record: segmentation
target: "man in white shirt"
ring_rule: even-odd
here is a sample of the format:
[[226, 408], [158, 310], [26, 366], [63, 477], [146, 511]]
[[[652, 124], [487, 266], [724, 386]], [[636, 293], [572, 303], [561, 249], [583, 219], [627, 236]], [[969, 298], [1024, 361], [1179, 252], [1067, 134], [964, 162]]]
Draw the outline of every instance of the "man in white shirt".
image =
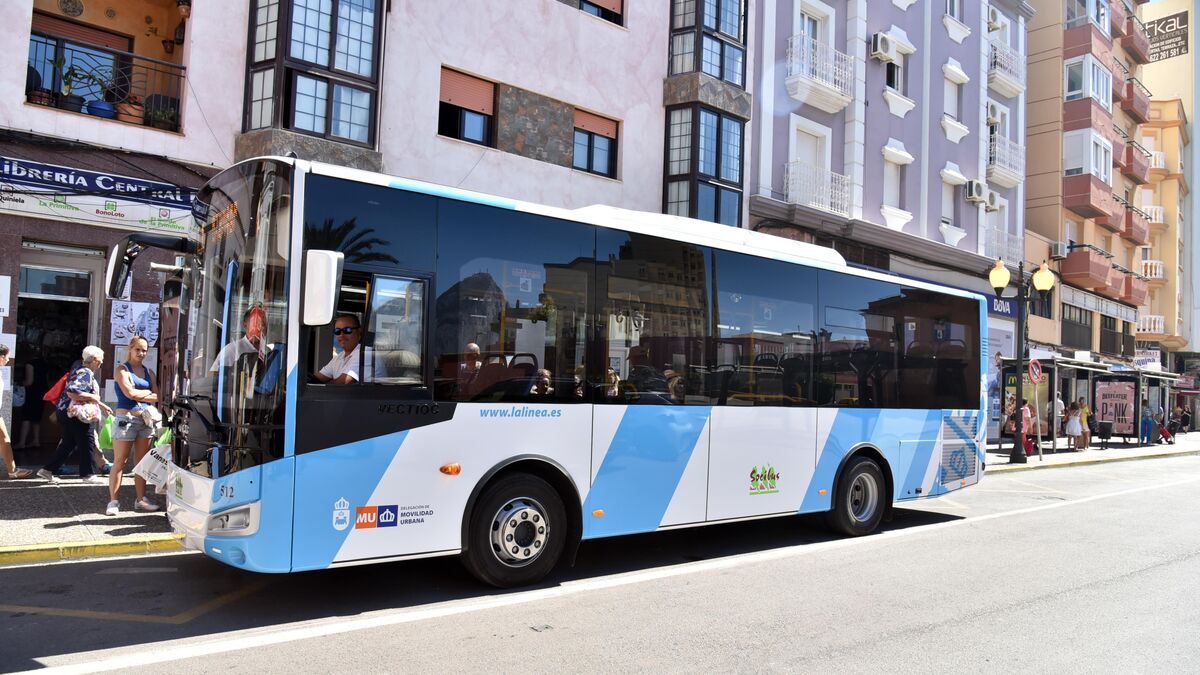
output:
[[359, 371], [359, 344], [361, 340], [361, 328], [357, 317], [347, 314], [342, 314], [335, 319], [334, 332], [335, 340], [342, 349], [342, 353], [334, 356], [315, 376], [319, 382], [332, 384], [348, 384], [362, 382]]

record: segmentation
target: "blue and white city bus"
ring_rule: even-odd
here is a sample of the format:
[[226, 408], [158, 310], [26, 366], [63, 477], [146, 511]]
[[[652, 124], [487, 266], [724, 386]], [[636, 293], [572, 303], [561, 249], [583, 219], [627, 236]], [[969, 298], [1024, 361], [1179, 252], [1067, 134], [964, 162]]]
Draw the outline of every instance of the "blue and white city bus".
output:
[[[895, 503], [938, 496], [979, 482], [983, 460], [985, 298], [968, 292], [848, 267], [834, 250], [690, 219], [595, 206], [570, 211], [297, 159], [261, 158], [242, 162], [214, 176], [195, 198], [198, 240], [136, 233], [115, 248], [109, 266], [109, 288], [122, 289], [137, 255], [148, 246], [173, 250], [180, 262], [163, 300], [163, 401], [175, 432], [167, 491], [169, 518], [187, 545], [231, 565], [260, 572], [286, 572], [419, 557], [460, 555], [470, 573], [497, 587], [534, 583], [575, 552], [580, 540], [763, 517], [825, 512], [829, 526], [850, 536], [872, 533]], [[353, 361], [350, 384], [323, 383], [316, 376], [334, 358]], [[359, 341], [337, 354], [334, 321], [344, 328]]]

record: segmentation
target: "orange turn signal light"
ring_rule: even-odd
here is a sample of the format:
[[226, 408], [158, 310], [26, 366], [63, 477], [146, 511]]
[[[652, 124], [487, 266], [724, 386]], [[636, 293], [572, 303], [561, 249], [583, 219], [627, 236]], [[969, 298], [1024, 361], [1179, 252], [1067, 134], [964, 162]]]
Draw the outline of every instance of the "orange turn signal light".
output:
[[602, 517], [605, 515], [605, 511], [602, 509], [597, 509], [592, 512], [593, 517]]
[[458, 463], [449, 463], [440, 467], [439, 471], [444, 474], [452, 476], [460, 475], [461, 471], [461, 465]]
[[819, 489], [818, 492], [818, 494], [823, 496], [824, 495], [828, 492], [827, 491], [826, 489]]

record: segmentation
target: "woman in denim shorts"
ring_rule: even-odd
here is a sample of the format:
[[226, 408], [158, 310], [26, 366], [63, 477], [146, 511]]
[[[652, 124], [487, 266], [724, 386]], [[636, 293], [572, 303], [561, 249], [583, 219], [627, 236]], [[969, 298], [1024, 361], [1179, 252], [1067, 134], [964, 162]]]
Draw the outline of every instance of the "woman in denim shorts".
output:
[[[115, 516], [120, 512], [118, 494], [126, 463], [132, 451], [134, 465], [142, 459], [150, 447], [153, 430], [144, 422], [142, 411], [158, 402], [153, 372], [143, 364], [149, 348], [148, 341], [139, 335], [130, 339], [128, 356], [129, 360], [117, 366], [115, 376], [117, 384], [116, 393], [117, 402], [112, 429], [114, 461], [109, 477], [109, 501], [105, 510], [106, 515]], [[137, 497], [134, 506], [134, 510], [150, 512], [158, 510], [159, 505], [146, 497], [146, 481], [139, 476], [135, 476], [135, 489]]]

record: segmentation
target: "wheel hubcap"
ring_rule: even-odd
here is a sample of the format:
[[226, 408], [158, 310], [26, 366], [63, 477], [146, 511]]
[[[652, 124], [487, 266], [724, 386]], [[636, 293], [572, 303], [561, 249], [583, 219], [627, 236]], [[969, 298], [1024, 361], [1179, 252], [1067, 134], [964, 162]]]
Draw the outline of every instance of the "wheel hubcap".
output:
[[527, 497], [520, 497], [511, 500], [502, 506], [494, 516], [491, 528], [491, 542], [493, 551], [497, 559], [504, 564], [513, 567], [520, 567], [532, 563], [541, 553], [545, 546], [551, 525], [545, 515], [545, 509], [537, 501]]
[[879, 487], [875, 477], [865, 473], [861, 473], [855, 476], [850, 486], [848, 497], [849, 511], [852, 518], [859, 523], [865, 523], [871, 520], [878, 508], [879, 500]]

